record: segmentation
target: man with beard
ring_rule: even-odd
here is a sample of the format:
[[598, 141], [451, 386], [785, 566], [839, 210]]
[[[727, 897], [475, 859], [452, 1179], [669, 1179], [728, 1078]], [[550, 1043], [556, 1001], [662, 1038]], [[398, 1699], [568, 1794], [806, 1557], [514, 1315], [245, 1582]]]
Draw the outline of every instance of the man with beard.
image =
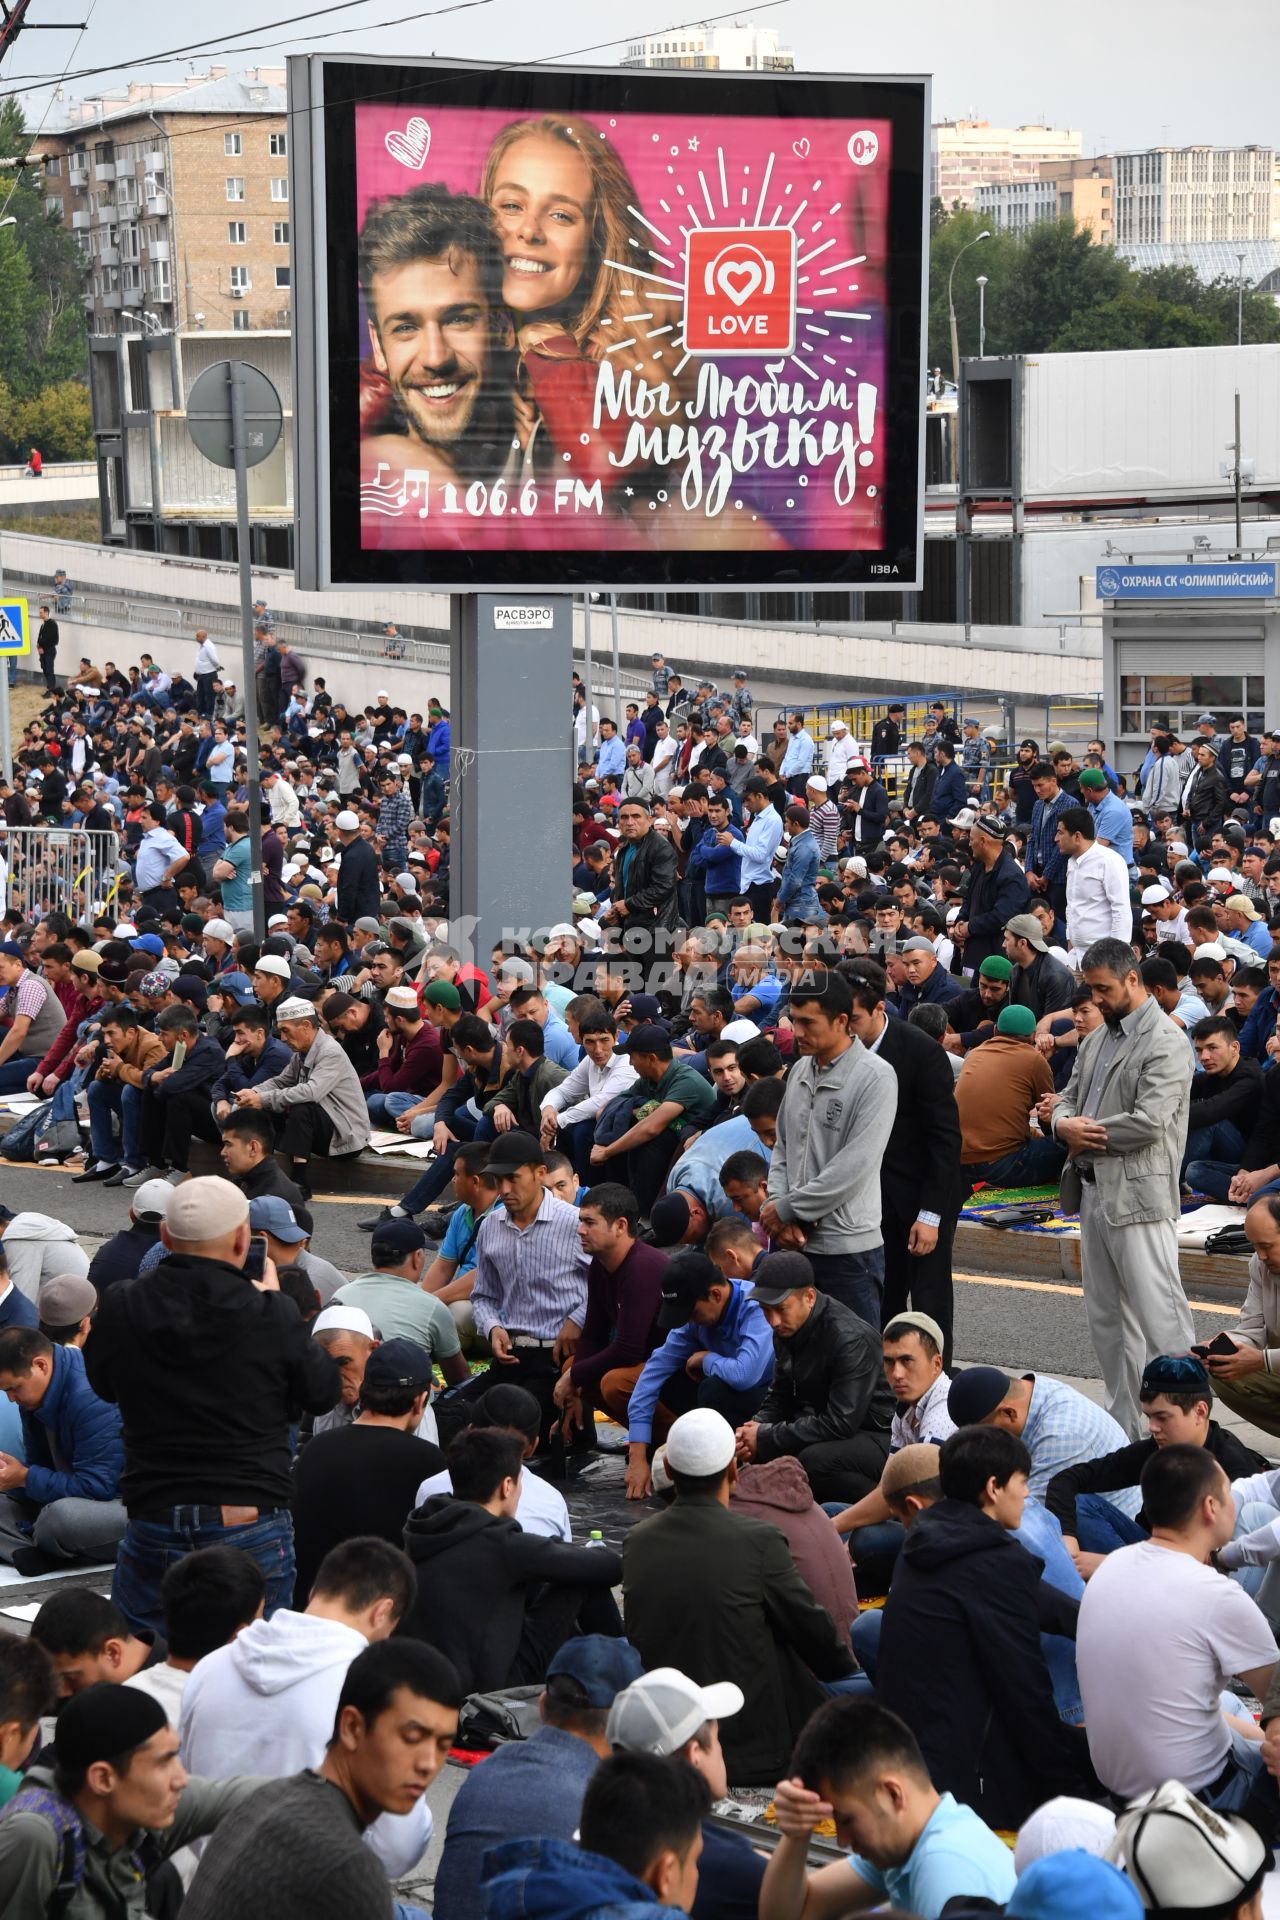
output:
[[[512, 448], [514, 367], [510, 323], [501, 304], [503, 263], [488, 209], [474, 197], [448, 194], [441, 184], [427, 184], [398, 196], [373, 202], [366, 215], [359, 248], [360, 281], [366, 296], [373, 367], [365, 363], [361, 377], [362, 467], [370, 480], [380, 472], [424, 471], [440, 483], [496, 478]], [[404, 520], [366, 529], [366, 535], [416, 528], [419, 516], [406, 505]], [[468, 538], [477, 523], [467, 520]]]

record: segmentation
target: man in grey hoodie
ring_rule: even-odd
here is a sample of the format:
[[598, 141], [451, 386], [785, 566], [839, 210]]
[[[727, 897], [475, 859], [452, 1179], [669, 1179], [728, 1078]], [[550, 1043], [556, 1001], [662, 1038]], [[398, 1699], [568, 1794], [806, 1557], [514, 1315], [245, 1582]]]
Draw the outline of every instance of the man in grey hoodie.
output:
[[82, 1277], [88, 1274], [89, 1260], [79, 1245], [74, 1229], [61, 1221], [36, 1212], [22, 1211], [16, 1213], [0, 1204], [0, 1236], [3, 1240], [10, 1278], [14, 1287], [33, 1302], [37, 1300], [41, 1283], [45, 1279], [66, 1274]]
[[898, 1083], [892, 1068], [851, 1034], [852, 993], [846, 980], [836, 973], [817, 969], [799, 976], [791, 991], [789, 1013], [800, 1057], [787, 1076], [761, 1221], [776, 1248], [802, 1251], [810, 1261], [816, 1285], [879, 1329], [884, 1260], [881, 1221], [880, 1165], [896, 1113]]

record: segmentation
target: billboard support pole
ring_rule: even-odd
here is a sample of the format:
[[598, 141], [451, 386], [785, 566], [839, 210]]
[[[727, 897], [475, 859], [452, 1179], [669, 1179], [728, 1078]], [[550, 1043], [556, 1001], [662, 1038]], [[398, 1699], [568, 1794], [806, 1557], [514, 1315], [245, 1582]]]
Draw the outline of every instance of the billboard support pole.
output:
[[613, 687], [615, 711], [615, 722], [618, 734], [623, 735], [623, 710], [621, 694], [618, 613], [616, 592], [610, 592], [610, 602]]
[[583, 594], [585, 714], [583, 761], [594, 763], [596, 756], [596, 749], [593, 720], [592, 667], [591, 593], [588, 589]]
[[464, 957], [487, 971], [493, 946], [506, 936], [526, 945], [531, 933], [567, 917], [564, 844], [567, 797], [563, 765], [564, 699], [572, 677], [573, 596], [539, 596], [536, 602], [501, 594], [465, 593], [452, 596], [451, 699], [452, 725], [450, 809], [453, 830], [449, 913], [450, 941]]
[[255, 941], [261, 944], [265, 937], [266, 922], [262, 859], [261, 800], [252, 603], [252, 573], [247, 478], [247, 451], [242, 363], [233, 360], [226, 362], [234, 460], [242, 662], [241, 667], [245, 707], [250, 843], [250, 894]]

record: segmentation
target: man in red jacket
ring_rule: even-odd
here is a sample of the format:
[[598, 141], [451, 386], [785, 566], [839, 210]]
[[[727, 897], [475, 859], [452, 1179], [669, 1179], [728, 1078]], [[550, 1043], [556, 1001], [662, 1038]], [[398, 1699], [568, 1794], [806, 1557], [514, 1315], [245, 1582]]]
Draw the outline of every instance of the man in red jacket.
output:
[[378, 1037], [379, 1065], [361, 1079], [371, 1122], [393, 1127], [400, 1114], [429, 1100], [440, 1087], [443, 1075], [443, 1048], [437, 1027], [424, 1020], [415, 988], [404, 983], [388, 989], [383, 1002], [387, 1026]]

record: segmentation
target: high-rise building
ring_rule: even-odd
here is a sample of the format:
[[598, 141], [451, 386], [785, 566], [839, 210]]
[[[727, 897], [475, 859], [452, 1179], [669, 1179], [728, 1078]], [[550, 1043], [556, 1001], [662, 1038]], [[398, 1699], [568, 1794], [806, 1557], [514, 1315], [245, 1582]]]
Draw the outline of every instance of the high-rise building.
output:
[[978, 186], [974, 191], [974, 210], [990, 227], [1018, 232], [1038, 223], [1071, 216], [1079, 227], [1089, 230], [1096, 244], [1113, 244], [1113, 186], [1110, 157], [1041, 163], [1038, 178]]
[[780, 47], [776, 29], [745, 24], [700, 24], [635, 40], [627, 45], [621, 66], [637, 68], [680, 68], [710, 70], [795, 71], [794, 51]]
[[33, 150], [44, 166], [46, 207], [79, 237], [85, 256], [83, 302], [93, 334], [175, 331], [203, 327], [236, 331], [288, 327], [291, 307], [288, 133], [284, 71], [257, 69], [238, 76], [218, 68], [178, 83], [139, 85], [89, 100], [56, 104]]
[[1038, 179], [1042, 163], [1072, 161], [1082, 156], [1083, 141], [1081, 132], [1033, 124], [1015, 127], [993, 127], [986, 120], [962, 119], [933, 123], [931, 146], [931, 193], [949, 209], [956, 205], [974, 207], [977, 187]]
[[1199, 145], [1180, 148], [1164, 147], [1114, 154], [1115, 238], [1117, 245], [1188, 244], [1228, 241], [1263, 241], [1280, 238], [1280, 195], [1277, 191], [1277, 155], [1273, 147], [1253, 145], [1230, 148]]

